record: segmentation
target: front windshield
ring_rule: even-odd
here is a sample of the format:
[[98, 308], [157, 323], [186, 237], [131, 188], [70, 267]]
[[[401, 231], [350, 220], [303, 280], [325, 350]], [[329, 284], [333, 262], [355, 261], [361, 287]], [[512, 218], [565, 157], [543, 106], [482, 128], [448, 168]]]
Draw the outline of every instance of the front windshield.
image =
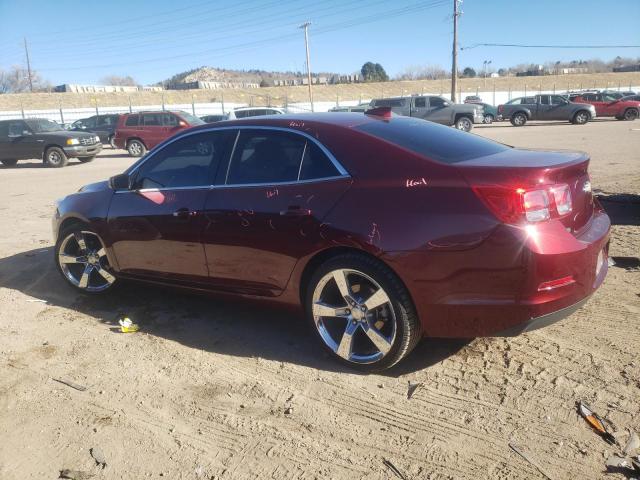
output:
[[26, 120], [27, 125], [35, 132], [41, 133], [46, 132], [52, 132], [64, 130], [61, 126], [55, 122], [49, 120], [43, 119], [32, 119], [30, 120]]
[[202, 125], [206, 123], [201, 119], [186, 112], [181, 111], [180, 114], [189, 124], [194, 125]]

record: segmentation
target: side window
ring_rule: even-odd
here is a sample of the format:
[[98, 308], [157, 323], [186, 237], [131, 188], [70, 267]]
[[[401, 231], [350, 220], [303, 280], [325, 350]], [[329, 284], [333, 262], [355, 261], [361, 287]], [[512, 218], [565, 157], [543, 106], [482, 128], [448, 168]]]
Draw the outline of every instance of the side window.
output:
[[9, 123], [8, 133], [9, 137], [18, 137], [23, 135], [23, 131], [28, 130], [26, 123], [23, 121], [13, 121]]
[[83, 123], [86, 128], [94, 128], [96, 125], [96, 117], [91, 117], [84, 120]]
[[159, 114], [153, 113], [155, 114], [144, 114], [143, 117], [143, 125], [146, 126], [161, 126], [162, 124], [162, 120], [161, 118], [163, 114]]
[[164, 113], [166, 114], [162, 114], [163, 124], [165, 126], [169, 126], [174, 127], [178, 125], [178, 118], [174, 115], [170, 113]]
[[600, 102], [603, 101], [602, 95], [600, 94], [595, 94], [593, 97], [595, 98], [592, 100]]
[[405, 106], [405, 99], [403, 98], [390, 98], [386, 99], [379, 99], [374, 101], [374, 107], [401, 107]]
[[136, 175], [135, 188], [167, 188], [208, 186], [212, 184], [218, 167], [224, 159], [234, 134], [230, 131], [220, 131], [218, 132], [209, 132], [186, 136], [167, 145], [157, 152], [142, 165]]
[[239, 111], [236, 111], [235, 114], [236, 118], [245, 118], [249, 116], [249, 111], [243, 110]]
[[125, 122], [125, 126], [138, 126], [139, 122], [139, 115], [130, 115], [126, 120]]
[[318, 145], [311, 141], [307, 141], [306, 147], [300, 171], [299, 180], [306, 180], [327, 178], [341, 175], [340, 173], [330, 160], [318, 146]]
[[271, 115], [282, 114], [278, 110], [268, 109], [265, 110], [265, 115]]
[[100, 126], [109, 126], [114, 125], [115, 121], [114, 117], [110, 116], [99, 116], [98, 119], [97, 125]]
[[507, 103], [507, 104], [512, 105], [520, 105], [522, 102], [522, 98], [517, 98], [512, 100], [508, 102]]
[[440, 108], [445, 106], [445, 100], [439, 97], [429, 97], [430, 107], [433, 108]]
[[540, 104], [547, 105], [551, 104], [550, 103], [550, 97], [547, 95], [542, 95], [538, 98], [540, 98]]
[[415, 102], [414, 104], [416, 108], [426, 107], [426, 98], [424, 97], [417, 97], [415, 98]]
[[521, 103], [524, 104], [536, 104], [536, 100], [535, 97], [523, 97]]
[[262, 130], [242, 130], [232, 159], [228, 169], [226, 184], [230, 185], [239, 184], [269, 184], [273, 183], [297, 181], [305, 143], [304, 137], [290, 133]]
[[560, 105], [566, 103], [567, 99], [566, 98], [559, 95], [552, 95], [551, 98], [551, 104], [556, 105]]

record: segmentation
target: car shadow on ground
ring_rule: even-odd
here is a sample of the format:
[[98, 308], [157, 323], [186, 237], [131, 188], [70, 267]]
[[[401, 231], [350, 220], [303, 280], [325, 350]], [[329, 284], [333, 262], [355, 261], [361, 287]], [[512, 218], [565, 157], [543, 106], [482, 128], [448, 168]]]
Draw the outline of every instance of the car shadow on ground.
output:
[[[50, 167], [44, 163], [41, 159], [36, 159], [32, 160], [19, 161], [15, 166], [5, 166], [0, 164], [0, 170], [18, 170], [22, 169], [43, 168], [49, 169], [54, 167]], [[70, 158], [68, 164], [64, 168], [70, 167], [74, 167], [85, 164], [74, 158]]]
[[[114, 334], [119, 334], [118, 319], [120, 315], [127, 315], [140, 326], [143, 333], [168, 339], [192, 348], [233, 356], [269, 359], [329, 371], [357, 373], [332, 359], [321, 347], [302, 315], [280, 307], [266, 307], [241, 299], [228, 299], [139, 283], [127, 282], [110, 294], [102, 296], [86, 295], [76, 292], [60, 276], [54, 264], [52, 247], [23, 252], [0, 259], [0, 287], [16, 290], [50, 304], [91, 316], [110, 326]], [[468, 344], [470, 340], [424, 339], [407, 358], [383, 375], [397, 377], [429, 367], [455, 354]]]
[[623, 193], [619, 194], [609, 194], [602, 192], [596, 192], [596, 197], [599, 201], [609, 216], [613, 225], [619, 225], [640, 226], [640, 195]]

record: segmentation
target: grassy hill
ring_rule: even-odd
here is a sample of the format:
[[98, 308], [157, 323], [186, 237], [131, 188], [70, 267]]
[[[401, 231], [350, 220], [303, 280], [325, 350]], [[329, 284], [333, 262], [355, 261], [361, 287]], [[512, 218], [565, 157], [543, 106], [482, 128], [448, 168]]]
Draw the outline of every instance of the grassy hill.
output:
[[[131, 105], [149, 105], [165, 103], [172, 104], [199, 102], [219, 102], [224, 96], [224, 101], [260, 105], [282, 105], [286, 102], [290, 103], [308, 101], [308, 91], [306, 86], [294, 87], [268, 87], [256, 89], [196, 90], [169, 90], [161, 92], [107, 93], [58, 93], [10, 94], [0, 95], [0, 111], [44, 109], [94, 107], [96, 103], [102, 107]], [[482, 79], [478, 78], [459, 79], [459, 87], [463, 97], [478, 91], [521, 91], [525, 90], [534, 93], [540, 90], [551, 90], [555, 87], [556, 91], [563, 92], [568, 89], [595, 88], [627, 89], [631, 86], [640, 86], [640, 71], [629, 73], [609, 73], [530, 77], [507, 77]], [[385, 96], [421, 94], [419, 93], [447, 94], [450, 90], [450, 80], [395, 81], [376, 83], [314, 86], [314, 101], [337, 101], [367, 99]]]

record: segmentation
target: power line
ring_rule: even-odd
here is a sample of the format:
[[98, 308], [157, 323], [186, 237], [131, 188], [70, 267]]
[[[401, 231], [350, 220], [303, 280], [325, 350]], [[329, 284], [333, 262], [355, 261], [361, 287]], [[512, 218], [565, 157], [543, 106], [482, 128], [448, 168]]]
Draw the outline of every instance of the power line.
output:
[[467, 50], [479, 47], [502, 47], [525, 48], [556, 48], [565, 49], [563, 48], [572, 49], [597, 49], [620, 48], [640, 48], [640, 45], [537, 45], [515, 44], [487, 43], [477, 43], [467, 47], [461, 48], [461, 50]]

